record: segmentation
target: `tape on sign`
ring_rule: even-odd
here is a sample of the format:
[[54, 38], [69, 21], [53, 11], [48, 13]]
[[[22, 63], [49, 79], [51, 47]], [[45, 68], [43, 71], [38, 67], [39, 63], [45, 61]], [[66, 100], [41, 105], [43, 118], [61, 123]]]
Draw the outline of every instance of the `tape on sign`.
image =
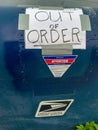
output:
[[63, 45], [64, 44], [60, 45], [44, 45], [40, 46], [42, 47], [42, 55], [59, 55], [68, 54], [72, 54], [72, 45], [67, 45], [69, 44]]
[[49, 6], [39, 6], [39, 9], [52, 10], [64, 10], [64, 8], [63, 7], [59, 7]]
[[81, 25], [82, 32], [83, 31], [91, 31], [91, 27], [90, 20], [88, 15], [80, 15]]
[[27, 14], [19, 14], [18, 25], [18, 30], [29, 30], [29, 15]]

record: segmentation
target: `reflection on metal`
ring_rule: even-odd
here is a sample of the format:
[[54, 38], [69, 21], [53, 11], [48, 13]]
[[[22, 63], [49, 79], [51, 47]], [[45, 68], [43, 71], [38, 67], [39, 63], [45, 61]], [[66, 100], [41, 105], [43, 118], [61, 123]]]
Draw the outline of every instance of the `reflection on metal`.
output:
[[3, 1], [1, 0], [0, 3], [1, 6], [18, 6], [18, 5], [22, 7], [22, 5], [25, 5], [26, 7], [30, 6], [29, 7], [33, 5], [36, 6], [38, 5], [43, 6], [54, 6], [69, 7], [73, 7], [71, 8], [76, 7], [98, 7], [98, 0], [84, 0], [86, 1], [82, 0], [74, 0], [74, 3], [73, 0], [21, 0], [23, 1], [18, 0], [12, 1], [14, 0], [7, 0]]
[[73, 0], [21, 0], [23, 1], [18, 0], [12, 1], [14, 0], [2, 0], [4, 1], [1, 0], [0, 3], [1, 6], [18, 6], [18, 5], [22, 7], [24, 6], [29, 7], [33, 5], [36, 6], [56, 6], [60, 7], [58, 6], [65, 7], [98, 7], [98, 0], [84, 0], [86, 1], [80, 0], [74, 0], [74, 3]]

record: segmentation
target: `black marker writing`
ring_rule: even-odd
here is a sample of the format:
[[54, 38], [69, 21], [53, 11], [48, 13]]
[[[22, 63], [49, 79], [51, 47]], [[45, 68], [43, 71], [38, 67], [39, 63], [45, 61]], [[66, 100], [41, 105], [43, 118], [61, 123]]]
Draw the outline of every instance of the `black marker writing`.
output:
[[64, 39], [66, 38], [66, 34], [65, 34], [68, 29], [62, 29], [62, 38], [64, 43], [69, 42], [71, 41], [69, 40]]
[[[39, 38], [39, 34], [37, 30], [32, 30], [28, 33], [27, 38], [30, 43], [34, 43], [38, 42]], [[32, 40], [33, 38], [31, 37], [36, 37], [36, 40]]]
[[79, 28], [75, 27], [77, 28], [72, 28], [72, 42], [74, 42], [74, 37], [75, 35], [78, 41], [79, 42], [80, 42], [79, 38], [79, 34], [80, 32]]
[[[35, 15], [35, 19], [40, 22], [43, 22], [48, 20], [49, 18], [49, 16], [47, 12], [45, 11], [38, 11]], [[40, 17], [43, 16], [42, 18]]]
[[[50, 30], [51, 43], [54, 43], [57, 42], [59, 38], [60, 37], [59, 34], [57, 30], [53, 29]], [[55, 35], [56, 35], [56, 36]], [[55, 37], [54, 37], [55, 36]], [[55, 38], [55, 39], [54, 38]]]
[[66, 20], [64, 17], [63, 13], [68, 13], [69, 14], [69, 18], [72, 22], [72, 13], [74, 12], [57, 12], [55, 13], [56, 17], [54, 19], [54, 15], [53, 12], [49, 11], [50, 12], [44, 11], [39, 11], [34, 14], [36, 15], [34, 15], [36, 20], [40, 22], [44, 22], [50, 20], [52, 22], [63, 22], [61, 21]]
[[56, 22], [60, 21], [61, 23], [62, 19], [60, 12], [57, 13], [58, 15], [57, 19], [53, 19], [51, 11], [50, 13], [49, 11], [50, 21], [55, 22]]
[[40, 30], [41, 39], [41, 43], [43, 43], [43, 37], [45, 39], [48, 44], [48, 41], [46, 37], [47, 31], [45, 30]]
[[31, 43], [35, 44], [36, 43], [42, 43], [40, 44], [46, 43], [44, 44], [49, 43], [49, 44], [56, 43], [58, 42], [59, 43], [78, 43], [79, 45], [80, 41], [79, 36], [80, 36], [80, 32], [79, 28], [76, 27], [71, 29], [70, 31], [68, 28], [62, 29], [61, 30], [55, 29], [51, 24], [51, 28], [47, 30], [46, 29], [36, 30], [31, 30], [27, 35], [27, 40]]

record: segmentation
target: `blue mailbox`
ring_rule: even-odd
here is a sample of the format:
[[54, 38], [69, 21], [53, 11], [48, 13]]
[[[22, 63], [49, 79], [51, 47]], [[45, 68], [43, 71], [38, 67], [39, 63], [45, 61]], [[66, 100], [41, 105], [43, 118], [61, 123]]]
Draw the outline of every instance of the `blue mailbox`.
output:
[[[51, 9], [47, 9], [37, 7], [37, 9], [33, 10], [32, 6], [26, 7], [0, 7], [0, 120], [0, 130], [53, 130], [72, 130], [76, 125], [80, 123], [84, 123], [87, 121], [95, 120], [98, 121], [98, 68], [98, 10], [95, 8], [84, 8], [72, 9], [77, 11], [75, 17], [68, 12], [63, 14], [63, 16], [61, 12], [66, 9], [64, 8], [60, 10], [53, 8], [51, 13]], [[75, 19], [73, 23], [65, 22], [67, 26], [68, 23], [68, 28], [72, 27], [77, 25], [78, 29], [71, 30], [67, 32], [64, 24], [60, 24], [60, 28], [58, 22], [64, 18], [69, 16], [69, 20]], [[42, 21], [40, 26], [37, 20], [33, 23], [29, 23], [31, 22], [33, 11], [32, 13], [26, 12], [26, 8], [36, 12], [35, 19]], [[55, 16], [58, 10], [59, 17], [55, 25], [49, 21], [49, 24], [45, 21], [46, 19], [53, 20], [52, 16], [57, 19]], [[65, 38], [67, 37], [67, 44], [59, 44], [60, 42], [61, 36], [63, 36], [62, 43], [66, 40]], [[55, 32], [48, 33], [49, 30], [46, 33], [47, 25], [50, 24], [49, 29]], [[39, 27], [42, 26], [44, 30], [38, 32], [33, 30], [41, 28]], [[68, 39], [70, 36], [75, 38], [75, 41]], [[76, 39], [79, 43], [75, 49]], [[82, 14], [78, 13], [78, 9], [82, 11]], [[20, 15], [20, 24], [19, 21], [19, 15], [22, 14], [22, 19]], [[36, 40], [36, 44], [32, 42]], [[28, 36], [29, 40], [25, 38]], [[58, 40], [59, 43], [55, 44]], [[72, 10], [71, 8], [66, 10]], [[80, 47], [82, 43], [83, 47]], [[79, 16], [82, 15], [82, 18]], [[58, 31], [57, 33], [56, 28]], [[63, 29], [60, 31], [58, 30]]]

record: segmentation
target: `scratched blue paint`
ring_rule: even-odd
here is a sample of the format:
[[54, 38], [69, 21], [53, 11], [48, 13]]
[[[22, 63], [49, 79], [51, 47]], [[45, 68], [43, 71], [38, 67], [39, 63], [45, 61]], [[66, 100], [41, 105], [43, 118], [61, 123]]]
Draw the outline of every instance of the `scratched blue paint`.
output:
[[[87, 33], [87, 50], [74, 50], [73, 54], [78, 56], [76, 61], [65, 74], [62, 78], [54, 78], [45, 64], [41, 55], [41, 50], [24, 50], [24, 40], [23, 31], [20, 31], [17, 29], [18, 25], [18, 17], [19, 13], [24, 13], [24, 9], [18, 8], [0, 8], [0, 130], [51, 130], [73, 130], [75, 126], [80, 123], [83, 123], [87, 121], [94, 120], [98, 122], [98, 11], [95, 10], [96, 14], [95, 16], [91, 13], [90, 15], [88, 10], [84, 10], [85, 14], [89, 14], [91, 20], [92, 27], [92, 31]], [[35, 114], [39, 103], [44, 100], [59, 100], [61, 99], [74, 99], [75, 101], [69, 109], [64, 116], [59, 117], [41, 118], [35, 118]]]

